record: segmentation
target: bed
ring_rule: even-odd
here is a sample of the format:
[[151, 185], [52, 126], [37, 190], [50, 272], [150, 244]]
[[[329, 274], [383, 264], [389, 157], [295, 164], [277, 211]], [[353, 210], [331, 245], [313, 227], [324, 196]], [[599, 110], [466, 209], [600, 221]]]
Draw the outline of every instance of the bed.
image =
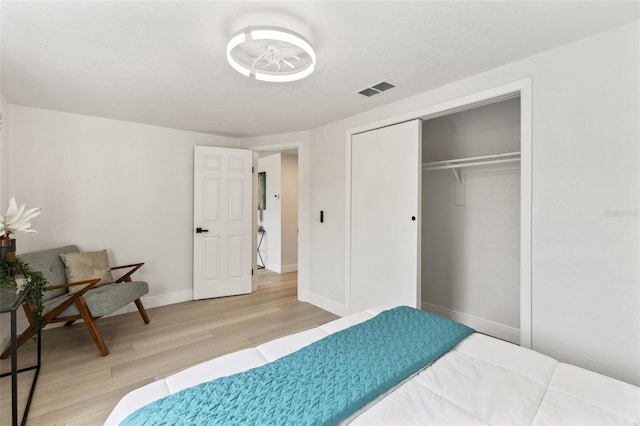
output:
[[[571, 425], [640, 424], [640, 388], [575, 366], [563, 363], [542, 354], [478, 333], [462, 331], [459, 342], [444, 348], [444, 352], [414, 371], [402, 378], [343, 418], [338, 422], [358, 425], [435, 424]], [[106, 421], [106, 425], [129, 424], [156, 424], [149, 415], [156, 406], [191, 391], [201, 395], [200, 387], [236, 378], [244, 379], [244, 375], [280, 364], [311, 348], [377, 320], [399, 308], [386, 306], [374, 308], [339, 319], [310, 330], [280, 338], [253, 348], [243, 350], [205, 362], [130, 392], [119, 401]], [[170, 419], [169, 424], [185, 424], [190, 422], [180, 417]], [[315, 421], [306, 419], [303, 423], [334, 424], [332, 420]], [[303, 412], [307, 410], [305, 404], [292, 403]], [[217, 421], [206, 421], [202, 424], [213, 424]]]

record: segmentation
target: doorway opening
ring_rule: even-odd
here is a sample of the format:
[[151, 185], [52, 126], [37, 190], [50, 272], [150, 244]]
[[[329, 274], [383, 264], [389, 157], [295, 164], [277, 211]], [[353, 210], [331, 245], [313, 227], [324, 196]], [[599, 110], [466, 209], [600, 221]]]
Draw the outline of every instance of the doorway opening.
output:
[[255, 288], [264, 289], [287, 286], [297, 293], [298, 283], [298, 269], [299, 259], [298, 255], [299, 201], [299, 186], [298, 147], [293, 147], [258, 151], [255, 169], [257, 174], [256, 209], [256, 271], [254, 283]]

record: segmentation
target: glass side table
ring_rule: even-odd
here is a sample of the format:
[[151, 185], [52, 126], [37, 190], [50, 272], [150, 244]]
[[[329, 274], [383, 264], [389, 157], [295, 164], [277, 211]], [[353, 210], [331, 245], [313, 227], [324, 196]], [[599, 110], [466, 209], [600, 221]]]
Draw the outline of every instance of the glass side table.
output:
[[27, 402], [22, 417], [21, 425], [25, 425], [39, 373], [41, 364], [41, 332], [37, 331], [37, 360], [36, 365], [24, 368], [18, 369], [17, 354], [17, 311], [26, 297], [32, 285], [27, 285], [20, 294], [16, 295], [14, 290], [6, 289], [0, 289], [0, 314], [10, 313], [11, 319], [11, 371], [0, 374], [0, 378], [11, 376], [12, 423], [13, 426], [18, 426], [18, 412], [17, 374], [27, 371], [35, 370]]

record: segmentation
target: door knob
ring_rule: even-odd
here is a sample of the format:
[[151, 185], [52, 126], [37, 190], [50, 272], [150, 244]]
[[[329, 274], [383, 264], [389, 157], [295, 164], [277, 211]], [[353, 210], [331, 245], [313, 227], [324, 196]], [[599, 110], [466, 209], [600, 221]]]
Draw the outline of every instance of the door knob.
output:
[[196, 229], [196, 233], [205, 233], [210, 231], [207, 229], [202, 229], [201, 227], [197, 227]]

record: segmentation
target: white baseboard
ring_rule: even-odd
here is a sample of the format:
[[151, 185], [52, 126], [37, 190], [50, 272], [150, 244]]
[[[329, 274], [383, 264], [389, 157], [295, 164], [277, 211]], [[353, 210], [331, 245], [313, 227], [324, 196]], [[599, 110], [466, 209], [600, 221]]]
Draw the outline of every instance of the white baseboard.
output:
[[300, 290], [298, 294], [298, 300], [310, 303], [318, 307], [341, 317], [346, 314], [346, 307], [342, 304], [337, 303], [322, 296], [312, 293], [308, 291]]
[[298, 264], [281, 265], [267, 262], [265, 265], [265, 269], [281, 274], [281, 273], [285, 273], [298, 271]]
[[272, 271], [272, 272], [281, 273], [281, 266], [278, 264], [277, 264], [266, 262], [265, 265], [265, 269]]
[[496, 337], [516, 344], [520, 344], [520, 333], [519, 329], [489, 320], [439, 306], [422, 301], [421, 308], [427, 311], [464, 324], [475, 329], [476, 331]]
[[297, 272], [298, 270], [298, 265], [296, 264], [290, 264], [288, 265], [281, 265], [281, 273]]

